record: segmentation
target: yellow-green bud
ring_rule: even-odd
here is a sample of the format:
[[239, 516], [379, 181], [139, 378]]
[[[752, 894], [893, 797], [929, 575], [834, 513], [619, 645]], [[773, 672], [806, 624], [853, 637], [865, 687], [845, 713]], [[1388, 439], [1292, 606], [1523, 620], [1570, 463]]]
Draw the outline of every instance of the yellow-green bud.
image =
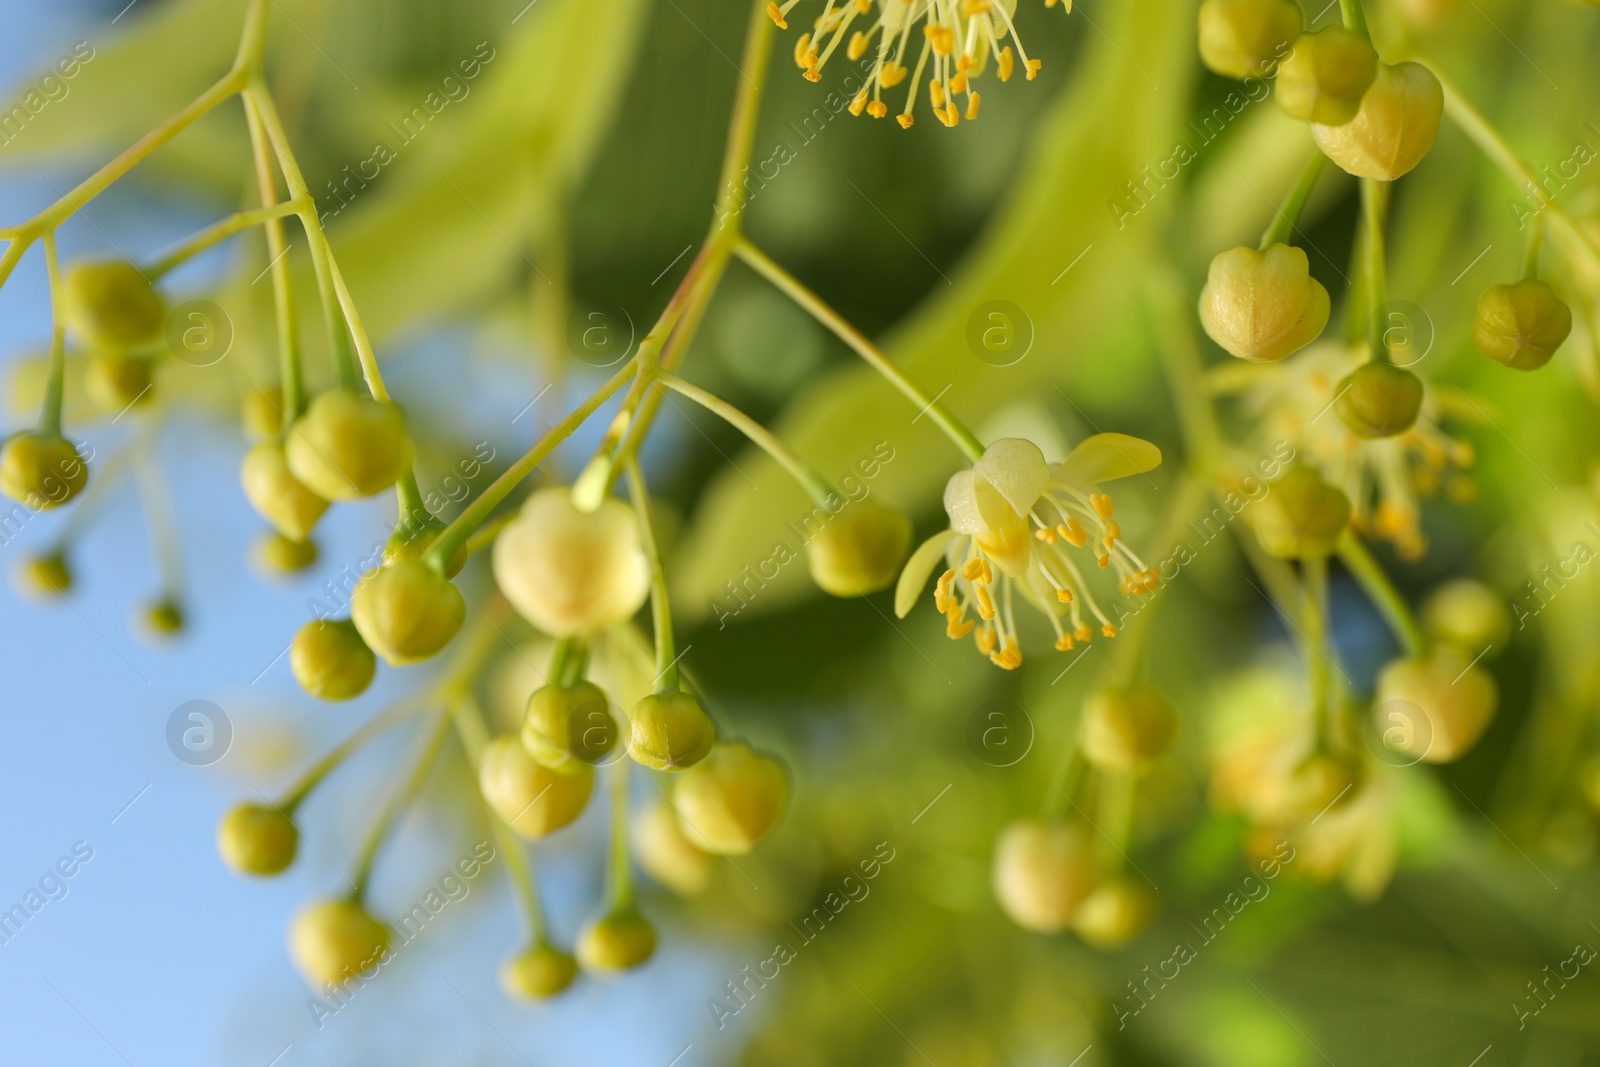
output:
[[544, 836], [571, 823], [583, 810], [593, 789], [594, 770], [586, 764], [576, 763], [571, 773], [562, 773], [540, 763], [528, 754], [517, 736], [508, 734], [495, 739], [484, 748], [479, 762], [479, 784], [486, 801], [519, 834], [530, 839]]
[[629, 755], [638, 763], [657, 770], [680, 771], [700, 762], [710, 752], [715, 740], [715, 726], [697, 699], [690, 694], [681, 692], [648, 694], [635, 705], [631, 717]]
[[1487, 648], [1502, 647], [1510, 634], [1511, 618], [1505, 598], [1497, 591], [1484, 583], [1470, 579], [1455, 579], [1442, 584], [1431, 592], [1423, 602], [1421, 614], [1424, 625], [1436, 639], [1473, 658]]
[[785, 768], [777, 758], [758, 752], [743, 740], [716, 744], [708, 756], [681, 774], [674, 784], [673, 800], [685, 834], [692, 843], [706, 851], [724, 855], [742, 855], [751, 851], [776, 828], [787, 808], [791, 788]]
[[1057, 933], [1069, 927], [1098, 882], [1098, 872], [1091, 841], [1081, 825], [1027, 818], [1008, 825], [998, 837], [992, 875], [993, 889], [1000, 906], [1011, 920], [1025, 929], [1040, 933]]
[[1365, 770], [1356, 758], [1348, 755], [1313, 752], [1302, 759], [1293, 767], [1283, 783], [1285, 791], [1273, 806], [1280, 817], [1297, 822], [1305, 822], [1318, 818], [1324, 811], [1343, 806], [1354, 800], [1365, 780]]
[[143, 612], [143, 621], [150, 634], [159, 639], [175, 637], [183, 631], [186, 621], [182, 606], [176, 601], [170, 598], [165, 598], [146, 607]]
[[1339, 125], [1312, 124], [1313, 137], [1326, 155], [1349, 174], [1391, 182], [1412, 170], [1435, 144], [1443, 111], [1443, 93], [1438, 79], [1426, 67], [1412, 61], [1391, 66], [1379, 62], [1374, 80], [1361, 99], [1356, 117]]
[[570, 490], [556, 485], [532, 494], [517, 517], [496, 538], [493, 550], [493, 573], [502, 592], [528, 621], [545, 633], [558, 637], [591, 635], [634, 616], [649, 594], [650, 570], [633, 510], [619, 500], [607, 497], [594, 512], [582, 512], [572, 503]]
[[353, 622], [348, 619], [326, 619], [307, 622], [297, 632], [291, 645], [289, 656], [292, 673], [305, 692], [321, 700], [340, 701], [352, 699], [365, 691], [373, 680], [376, 670], [376, 656], [364, 641]]
[[1485, 355], [1514, 369], [1533, 370], [1544, 367], [1571, 332], [1572, 318], [1570, 310], [1544, 281], [1529, 279], [1491, 287], [1480, 298], [1472, 333], [1473, 344]]
[[1269, 486], [1269, 493], [1250, 508], [1256, 534], [1263, 548], [1273, 556], [1289, 559], [1324, 558], [1333, 552], [1338, 538], [1347, 526], [1351, 512], [1350, 500], [1342, 491], [1328, 484], [1315, 469], [1297, 463]]
[[1135, 685], [1127, 688], [1102, 688], [1092, 695], [1086, 704], [1081, 729], [1081, 744], [1085, 758], [1097, 766], [1108, 770], [1131, 773], [1145, 770], [1165, 753], [1177, 728], [1177, 717], [1172, 707], [1160, 691], [1149, 685]]
[[388, 925], [375, 918], [354, 900], [340, 899], [311, 903], [292, 919], [289, 935], [290, 956], [308, 985], [319, 990], [324, 983], [338, 986], [353, 976], [370, 975], [389, 955], [393, 932]]
[[677, 813], [670, 803], [656, 802], [643, 809], [634, 820], [632, 839], [635, 853], [642, 869], [656, 881], [683, 897], [698, 895], [707, 888], [713, 871], [713, 858], [690, 841], [684, 833]]
[[614, 974], [631, 969], [647, 961], [655, 953], [656, 937], [653, 926], [637, 911], [627, 910], [607, 914], [594, 922], [582, 931], [576, 947], [578, 961], [586, 972], [601, 975]]
[[50, 554], [25, 558], [16, 569], [16, 577], [19, 588], [26, 593], [41, 599], [56, 598], [70, 591], [73, 584], [73, 576], [65, 555], [59, 551]]
[[154, 346], [161, 340], [164, 316], [163, 301], [150, 282], [136, 267], [126, 261], [114, 260], [73, 265], [66, 273], [64, 281], [65, 318], [67, 326], [90, 348], [101, 351], [132, 352]]
[[1279, 104], [1285, 113], [1299, 120], [1333, 126], [1349, 122], [1358, 114], [1362, 98], [1377, 76], [1378, 59], [1372, 45], [1358, 34], [1337, 26], [1298, 37], [1289, 55], [1278, 66], [1276, 91]]
[[276, 437], [282, 432], [284, 416], [283, 408], [284, 402], [281, 388], [275, 385], [264, 387], [253, 386], [247, 387], [241, 406], [241, 420], [248, 433], [257, 438]]
[[[407, 522], [399, 524], [386, 542], [382, 558], [385, 564], [405, 559], [420, 559], [447, 526], [443, 522], [431, 516], [426, 516], [418, 525]], [[464, 541], [445, 563], [445, 575], [451, 579], [461, 571], [468, 557], [466, 545]]]
[[836, 597], [863, 596], [887, 587], [894, 582], [908, 551], [912, 530], [909, 520], [898, 512], [867, 501], [847, 503], [806, 545], [809, 567], [813, 579], [822, 590]]
[[0, 446], [0, 490], [13, 499], [37, 510], [45, 510], [65, 504], [82, 491], [87, 481], [88, 467], [71, 443], [61, 436], [37, 431], [25, 431], [13, 435]]
[[590, 682], [581, 681], [572, 686], [548, 684], [536, 690], [529, 698], [521, 734], [522, 743], [533, 758], [556, 770], [566, 771], [578, 764], [599, 764], [614, 748], [619, 738], [619, 729], [604, 691]]
[[299, 541], [287, 537], [274, 529], [264, 533], [255, 543], [255, 561], [260, 568], [272, 574], [289, 574], [304, 570], [316, 562], [319, 554], [316, 544], [310, 539]]
[[[1452, 762], [1473, 747], [1488, 727], [1497, 708], [1497, 688], [1491, 675], [1457, 651], [1440, 648], [1425, 656], [1393, 660], [1379, 674], [1374, 701], [1377, 728], [1384, 733], [1385, 743], [1398, 751], [1431, 763]], [[1396, 729], [1392, 720], [1397, 708], [1388, 704], [1396, 701], [1415, 706], [1421, 717], [1410, 729]], [[1411, 710], [1403, 705], [1398, 713], [1404, 716]]]
[[500, 984], [506, 995], [512, 999], [529, 1000], [541, 1000], [554, 997], [569, 987], [577, 974], [577, 962], [572, 956], [546, 943], [541, 943], [505, 961], [500, 970]]
[[290, 470], [284, 446], [275, 440], [264, 440], [254, 445], [247, 453], [241, 466], [240, 478], [246, 497], [258, 513], [283, 535], [295, 541], [305, 541], [330, 503], [303, 483]]
[[1083, 901], [1072, 928], [1084, 941], [1097, 948], [1112, 949], [1124, 945], [1144, 930], [1156, 914], [1158, 902], [1154, 894], [1142, 884], [1119, 879], [1098, 887]]
[[143, 407], [153, 399], [155, 394], [152, 384], [152, 360], [148, 357], [115, 352], [99, 352], [90, 356], [86, 367], [85, 386], [90, 398], [101, 408], [109, 411], [120, 412], [134, 405]]
[[218, 850], [226, 864], [237, 873], [262, 876], [275, 875], [290, 866], [297, 854], [298, 832], [291, 819], [279, 809], [268, 805], [243, 803], [230, 810], [219, 823], [217, 839]]
[[437, 654], [455, 635], [465, 618], [465, 602], [459, 590], [446, 578], [426, 564], [415, 560], [400, 560], [367, 573], [356, 586], [351, 601], [352, 618], [365, 643], [393, 667], [423, 661]]
[[1238, 79], [1270, 76], [1303, 28], [1303, 17], [1299, 5], [1290, 0], [1206, 0], [1199, 8], [1198, 25], [1199, 52], [1205, 65], [1218, 74]]
[[1201, 322], [1208, 336], [1234, 356], [1253, 362], [1279, 361], [1315, 340], [1326, 326], [1331, 305], [1326, 289], [1310, 275], [1308, 259], [1302, 248], [1275, 243], [1263, 251], [1241, 246], [1219, 254], [1212, 260], [1199, 305]]
[[319, 394], [292, 427], [286, 439], [287, 460], [296, 477], [317, 494], [329, 500], [346, 500], [371, 496], [396, 483], [412, 461], [413, 451], [401, 410], [393, 404], [342, 387]]
[[1336, 392], [1335, 407], [1341, 419], [1352, 432], [1364, 438], [1391, 437], [1405, 432], [1413, 426], [1420, 411], [1424, 390], [1422, 379], [1407, 370], [1382, 361], [1373, 361], [1362, 365], [1341, 381]]

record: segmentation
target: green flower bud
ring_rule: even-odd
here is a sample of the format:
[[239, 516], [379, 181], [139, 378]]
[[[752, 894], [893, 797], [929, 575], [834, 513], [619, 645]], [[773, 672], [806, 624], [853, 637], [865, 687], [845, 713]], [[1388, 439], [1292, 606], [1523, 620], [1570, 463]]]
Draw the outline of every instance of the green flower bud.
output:
[[73, 576], [65, 555], [58, 551], [45, 555], [29, 557], [21, 561], [15, 572], [18, 587], [25, 593], [40, 599], [51, 599], [59, 597], [71, 590], [73, 583]]
[[1315, 469], [1297, 463], [1288, 469], [1277, 481], [1270, 483], [1267, 495], [1251, 507], [1255, 532], [1263, 548], [1271, 555], [1287, 559], [1324, 558], [1333, 552], [1338, 538], [1349, 522], [1351, 503], [1343, 492], [1327, 483]]
[[569, 987], [577, 974], [577, 962], [572, 956], [546, 943], [541, 943], [504, 961], [499, 974], [501, 987], [509, 998], [521, 1000], [541, 1000], [554, 997]]
[[1330, 303], [1326, 289], [1310, 275], [1306, 253], [1295, 245], [1275, 244], [1261, 252], [1243, 245], [1219, 254], [1212, 260], [1198, 309], [1205, 333], [1232, 355], [1253, 362], [1273, 362], [1282, 359], [1317, 339], [1328, 322]]
[[1027, 818], [1010, 824], [998, 837], [992, 875], [993, 889], [1001, 908], [1014, 923], [1036, 933], [1057, 933], [1069, 927], [1098, 882], [1099, 877], [1091, 841], [1081, 825]]
[[241, 421], [248, 433], [257, 438], [278, 437], [282, 432], [284, 415], [283, 408], [284, 402], [281, 388], [275, 385], [263, 388], [255, 386], [247, 387], [241, 406]]
[[464, 620], [466, 607], [462, 595], [449, 580], [423, 562], [404, 559], [367, 573], [357, 585], [351, 599], [352, 618], [365, 643], [393, 666], [423, 661], [437, 654], [453, 638]]
[[1443, 112], [1443, 92], [1438, 80], [1429, 69], [1413, 61], [1393, 65], [1378, 63], [1375, 79], [1362, 97], [1357, 115], [1346, 123], [1329, 125], [1312, 124], [1312, 134], [1325, 155], [1351, 175], [1391, 182], [1412, 170], [1434, 145]]
[[255, 544], [255, 561], [260, 568], [270, 574], [290, 574], [304, 570], [315, 563], [319, 554], [316, 544], [310, 539], [299, 541], [289, 538], [274, 530], [264, 533]]
[[656, 770], [679, 771], [698, 763], [710, 752], [715, 741], [715, 726], [697, 699], [690, 694], [681, 692], [648, 694], [635, 705], [631, 718], [629, 754], [636, 762]]
[[90, 356], [86, 367], [85, 386], [90, 397], [97, 406], [108, 411], [119, 412], [136, 405], [142, 407], [151, 401], [155, 394], [152, 384], [153, 363], [149, 357], [113, 352], [99, 352]]
[[1413, 426], [1420, 411], [1424, 390], [1422, 380], [1408, 370], [1380, 361], [1372, 361], [1358, 368], [1340, 382], [1336, 396], [1335, 407], [1341, 419], [1352, 432], [1364, 438], [1392, 437], [1405, 432]]
[[1299, 5], [1290, 0], [1206, 0], [1199, 8], [1198, 37], [1200, 55], [1205, 65], [1218, 74], [1238, 79], [1269, 76], [1303, 28], [1303, 18]]
[[805, 546], [812, 578], [821, 589], [837, 598], [863, 596], [887, 587], [895, 581], [909, 548], [912, 529], [910, 521], [898, 512], [867, 501], [846, 504]]
[[256, 511], [281, 533], [292, 540], [305, 541], [330, 502], [311, 490], [294, 475], [288, 463], [284, 446], [275, 440], [264, 440], [253, 446], [247, 453], [241, 466], [241, 483], [247, 498]]
[[1292, 50], [1279, 66], [1277, 78], [1277, 99], [1284, 113], [1299, 120], [1333, 126], [1349, 122], [1358, 114], [1363, 96], [1376, 79], [1378, 62], [1376, 53], [1370, 43], [1358, 34], [1337, 26], [1298, 37]]
[[521, 734], [522, 743], [532, 757], [552, 769], [567, 771], [579, 763], [598, 765], [614, 748], [619, 738], [619, 730], [603, 690], [586, 680], [571, 686], [549, 684], [537, 689], [529, 698]]
[[1570, 310], [1544, 281], [1530, 279], [1491, 287], [1480, 298], [1472, 333], [1473, 344], [1485, 355], [1513, 369], [1533, 370], [1544, 367], [1571, 332], [1572, 318]]
[[[1472, 748], [1490, 725], [1497, 707], [1497, 688], [1491, 675], [1455, 650], [1440, 648], [1425, 656], [1393, 660], [1380, 673], [1374, 698], [1374, 713], [1386, 744], [1398, 751], [1432, 763], [1450, 763]], [[1411, 709], [1405, 705], [1416, 707], [1419, 718], [1408, 729], [1396, 728], [1393, 719], [1398, 712], [1403, 718]], [[1402, 702], [1399, 713], [1391, 702]]]
[[399, 407], [341, 387], [318, 395], [290, 429], [286, 442], [287, 462], [297, 478], [313, 491], [328, 500], [346, 500], [372, 496], [398, 481], [412, 461], [413, 451]]
[[572, 503], [570, 489], [556, 485], [530, 495], [517, 518], [503, 529], [493, 544], [493, 570], [498, 586], [520, 613], [539, 630], [556, 637], [587, 636], [633, 617], [649, 594], [650, 570], [633, 510], [616, 498], [608, 498], [593, 512], [582, 512]]
[[45, 510], [65, 504], [82, 491], [88, 479], [88, 467], [71, 443], [61, 436], [37, 431], [24, 431], [13, 435], [0, 446], [0, 490], [13, 499], [36, 510]]
[[1097, 948], [1105, 950], [1117, 948], [1129, 942], [1147, 927], [1158, 909], [1157, 897], [1141, 883], [1118, 880], [1096, 887], [1083, 902], [1073, 923], [1073, 929], [1084, 941]]
[[486, 801], [519, 834], [530, 839], [542, 837], [569, 824], [581, 814], [593, 789], [594, 771], [588, 764], [576, 763], [571, 773], [559, 772], [540, 763], [530, 756], [516, 735], [504, 735], [489, 743], [482, 752], [479, 765], [479, 784]]
[[[431, 516], [426, 516], [418, 525], [407, 522], [398, 525], [384, 545], [383, 560], [385, 564], [407, 559], [420, 559], [446, 527], [445, 523]], [[445, 564], [445, 576], [452, 579], [463, 568], [468, 557], [467, 547], [464, 541]]]
[[99, 351], [134, 352], [155, 346], [161, 339], [165, 314], [163, 301], [150, 282], [135, 266], [125, 261], [114, 260], [73, 265], [66, 273], [64, 281], [65, 320], [68, 328], [89, 347]]
[[708, 887], [713, 871], [713, 857], [693, 844], [684, 833], [677, 812], [668, 802], [657, 802], [643, 809], [635, 819], [631, 838], [636, 856], [643, 870], [659, 883], [683, 897], [697, 896]]
[[1104, 688], [1093, 694], [1086, 703], [1081, 728], [1081, 743], [1084, 755], [1091, 763], [1108, 770], [1131, 773], [1145, 770], [1165, 753], [1177, 728], [1177, 715], [1161, 692], [1150, 685], [1136, 685], [1126, 688]]
[[237, 873], [262, 876], [275, 875], [290, 866], [297, 853], [298, 831], [289, 817], [277, 808], [267, 805], [243, 803], [230, 810], [219, 824], [217, 840], [219, 852], [227, 865]]
[[636, 910], [609, 913], [589, 925], [581, 934], [576, 947], [578, 961], [586, 972], [601, 975], [615, 974], [641, 965], [653, 955], [656, 947], [656, 936], [653, 926]]
[[388, 925], [375, 918], [354, 900], [340, 899], [312, 903], [299, 912], [292, 921], [289, 934], [290, 956], [308, 985], [318, 989], [325, 983], [337, 986], [354, 976], [371, 974], [389, 955], [393, 932]]
[[371, 683], [376, 673], [376, 656], [364, 641], [353, 622], [348, 619], [307, 621], [297, 632], [290, 647], [289, 657], [292, 673], [304, 691], [316, 698], [327, 701], [349, 700], [363, 693]]
[[1421, 613], [1424, 626], [1437, 640], [1471, 657], [1486, 649], [1503, 647], [1510, 633], [1512, 621], [1505, 598], [1497, 591], [1484, 583], [1470, 579], [1455, 579], [1442, 584], [1431, 592], [1423, 602]]
[[143, 612], [143, 621], [148, 632], [157, 639], [168, 639], [176, 636], [184, 630], [186, 619], [181, 604], [170, 598], [165, 598], [146, 607]]
[[742, 855], [751, 851], [776, 828], [787, 808], [791, 787], [784, 766], [777, 758], [757, 751], [743, 740], [717, 744], [708, 756], [681, 774], [674, 783], [673, 802], [679, 814], [682, 829], [691, 842], [706, 851], [723, 855]]

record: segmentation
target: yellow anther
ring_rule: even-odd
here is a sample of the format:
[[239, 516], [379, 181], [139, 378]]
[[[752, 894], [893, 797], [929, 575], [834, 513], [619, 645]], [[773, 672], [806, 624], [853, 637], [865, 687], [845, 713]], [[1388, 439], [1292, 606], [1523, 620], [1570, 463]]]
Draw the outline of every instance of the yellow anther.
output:
[[1114, 504], [1109, 495], [1102, 493], [1095, 493], [1090, 495], [1090, 502], [1096, 513], [1103, 519], [1110, 519], [1114, 513]]
[[878, 78], [880, 85], [884, 88], [892, 88], [903, 81], [909, 72], [906, 67], [896, 62], [892, 61], [885, 64]]
[[1101, 633], [1107, 637], [1115, 637], [1118, 632], [1117, 626], [1106, 622], [1101, 628]]
[[821, 81], [821, 70], [816, 67], [812, 67], [804, 71], [803, 76], [806, 80], [812, 81], [813, 83]]
[[972, 91], [969, 95], [966, 113], [966, 117], [969, 121], [975, 119], [978, 115], [980, 103], [980, 94]]
[[847, 47], [847, 55], [852, 60], [859, 59], [868, 46], [868, 39], [865, 33], [857, 31], [852, 36]]
[[959, 93], [965, 93], [968, 89], [968, 77], [964, 70], [962, 70], [949, 80], [949, 91], [954, 94]]
[[907, 129], [911, 128], [914, 122], [914, 117], [911, 113], [907, 112], [896, 116], [898, 122], [902, 128]]
[[797, 40], [794, 49], [793, 57], [797, 66], [803, 69], [810, 67], [809, 58], [814, 55], [811, 46], [811, 33], [804, 33]]
[[985, 566], [981, 558], [974, 557], [966, 562], [962, 569], [962, 577], [969, 581], [982, 582]]
[[1074, 598], [1072, 590], [1065, 588], [1061, 588], [1056, 591], [1058, 599], [1061, 603], [1071, 603]]
[[872, 117], [879, 119], [886, 117], [887, 113], [887, 105], [879, 101], [873, 101], [867, 105], [866, 111]]
[[1008, 670], [1013, 670], [1020, 666], [1022, 662], [1021, 651], [1014, 647], [1008, 647], [998, 652], [989, 654], [991, 661], [1002, 668]]
[[1069, 517], [1066, 523], [1057, 526], [1057, 532], [1074, 547], [1082, 548], [1087, 542], [1087, 533], [1076, 519]]
[[935, 108], [935, 114], [946, 127], [951, 127], [955, 126], [959, 118], [959, 113], [953, 101], [948, 108], [943, 109]]
[[1072, 650], [1075, 646], [1075, 642], [1072, 636], [1064, 634], [1057, 639], [1054, 646], [1056, 650], [1064, 652]]
[[1008, 81], [1014, 70], [1014, 57], [1010, 47], [1006, 46], [1001, 51], [998, 64], [998, 76], [1002, 82]]
[[952, 569], [948, 569], [942, 573], [936, 584], [936, 592], [944, 595], [948, 595], [951, 585], [955, 579], [955, 571]]
[[973, 68], [977, 65], [976, 59], [970, 55], [963, 54], [957, 58], [957, 71], [964, 72]]
[[1042, 61], [1037, 59], [1030, 59], [1026, 61], [1026, 80], [1033, 80], [1042, 66]]
[[1101, 554], [1097, 556], [1097, 563], [1099, 567], [1103, 569], [1108, 566], [1110, 559], [1109, 554]]
[[943, 84], [937, 80], [929, 81], [929, 93], [931, 102], [935, 110], [938, 111], [944, 107], [946, 93]]
[[977, 584], [974, 588], [978, 611], [981, 618], [986, 621], [994, 619], [996, 614], [992, 598], [987, 586]]
[[997, 643], [997, 635], [995, 629], [990, 626], [983, 626], [978, 629], [976, 636], [976, 641], [980, 651], [986, 655], [994, 651]]
[[947, 618], [947, 636], [952, 639], [959, 639], [964, 637], [973, 630], [976, 625], [974, 621], [966, 619], [962, 613], [958, 610], [948, 613]]
[[1093, 636], [1093, 632], [1088, 623], [1080, 622], [1074, 632], [1074, 636], [1078, 641], [1086, 643], [1091, 641]]
[[947, 26], [924, 25], [924, 34], [930, 42], [934, 54], [938, 56], [948, 56], [953, 52], [955, 39], [953, 30]]
[[848, 109], [853, 116], [859, 116], [866, 107], [868, 103], [868, 96], [867, 91], [864, 87], [852, 100]]
[[1120, 525], [1114, 521], [1106, 521], [1105, 541], [1109, 544], [1117, 540], [1120, 536]]
[[776, 3], [768, 3], [766, 10], [779, 29], [787, 29], [788, 25], [783, 15], [782, 11]]
[[1036, 538], [1044, 542], [1053, 544], [1058, 540], [1058, 536], [1055, 530], [1049, 527], [1041, 527], [1035, 531]]

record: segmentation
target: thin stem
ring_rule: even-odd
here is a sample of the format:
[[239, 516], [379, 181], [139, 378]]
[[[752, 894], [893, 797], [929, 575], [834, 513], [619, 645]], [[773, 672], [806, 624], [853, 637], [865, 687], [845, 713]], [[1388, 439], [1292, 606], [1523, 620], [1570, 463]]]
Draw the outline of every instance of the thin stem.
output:
[[1305, 631], [1307, 674], [1315, 726], [1315, 734], [1319, 748], [1328, 742], [1331, 676], [1329, 665], [1327, 610], [1327, 560], [1321, 556], [1303, 560], [1303, 604], [1300, 623]]
[[744, 187], [741, 179], [750, 159], [769, 64], [774, 25], [762, 2], [747, 0], [750, 12], [739, 75], [741, 80], [735, 100], [719, 179], [716, 226], [738, 230], [744, 209]]
[[1393, 634], [1408, 656], [1415, 657], [1425, 653], [1428, 642], [1420, 625], [1405, 598], [1394, 585], [1385, 571], [1364, 543], [1353, 533], [1346, 531], [1339, 539], [1338, 553], [1342, 562], [1383, 618]]
[[1363, 274], [1367, 292], [1368, 341], [1371, 361], [1387, 361], [1389, 356], [1381, 311], [1387, 300], [1387, 284], [1384, 230], [1386, 225], [1390, 184], [1369, 178], [1361, 178], [1360, 183], [1364, 228], [1363, 248], [1365, 255]]
[[59, 436], [62, 428], [62, 410], [64, 399], [65, 341], [66, 324], [65, 319], [64, 292], [54, 230], [42, 234], [48, 274], [52, 323], [51, 345], [43, 406], [38, 427], [40, 433]]
[[974, 462], [982, 456], [984, 448], [980, 440], [935, 399], [931, 398], [869, 340], [852, 325], [772, 259], [746, 239], [741, 238], [735, 248], [735, 254], [842, 340], [922, 411], [926, 412], [967, 457]]
[[1204, 364], [1195, 329], [1192, 304], [1186, 304], [1183, 283], [1176, 271], [1168, 266], [1153, 271], [1148, 283], [1148, 295], [1156, 323], [1156, 346], [1165, 365], [1169, 394], [1176, 409], [1188, 465], [1198, 480], [1208, 484], [1213, 480], [1222, 451], [1222, 434], [1204, 382]]
[[195, 233], [142, 271], [153, 282], [198, 253], [247, 228], [296, 213], [303, 205], [294, 201], [287, 201], [269, 206], [235, 213]]
[[1326, 161], [1326, 156], [1317, 149], [1303, 172], [1260, 240], [1259, 249], [1263, 251], [1275, 244], [1287, 244], [1312, 193]]
[[1536, 219], [1531, 225], [1524, 252], [1521, 276], [1522, 281], [1537, 280], [1545, 230], [1541, 221]]
[[1077, 731], [1075, 722], [1071, 739], [1059, 765], [1052, 777], [1042, 807], [1042, 814], [1047, 818], [1060, 819], [1065, 817], [1068, 808], [1074, 806], [1072, 798], [1081, 784], [1088, 769], [1088, 765], [1077, 742]]
[[30, 235], [10, 235], [4, 255], [0, 255], [0, 285], [4, 284], [23, 255], [31, 245], [36, 236]]
[[1362, 0], [1340, 0], [1341, 14], [1345, 27], [1370, 42], [1371, 38], [1370, 32], [1365, 15]]
[[281, 811], [292, 816], [297, 808], [322, 781], [348, 758], [378, 735], [417, 712], [422, 702], [419, 694], [412, 694], [376, 714], [343, 741], [332, 749], [303, 773], [276, 804]]
[[657, 674], [656, 684], [658, 692], [671, 693], [679, 689], [668, 588], [649, 508], [648, 491], [636, 459], [629, 458], [626, 465], [631, 494], [639, 525], [642, 546], [651, 567], [651, 599]]
[[1124, 863], [1132, 828], [1135, 795], [1133, 775], [1127, 773], [1102, 771], [1099, 783], [1099, 808], [1096, 814], [1109, 852], [1104, 858], [1110, 874], [1118, 872]]
[[608, 913], [631, 911], [634, 907], [634, 885], [628, 840], [629, 790], [631, 760], [623, 759], [616, 762], [611, 768], [611, 837], [608, 861]]
[[449, 735], [452, 717], [447, 706], [438, 712], [422, 738], [419, 752], [409, 775], [390, 795], [378, 819], [373, 826], [363, 846], [357, 863], [351, 900], [360, 900], [364, 896], [378, 852], [401, 814], [409, 807], [423, 787]]
[[[286, 428], [301, 414], [305, 403], [305, 394], [297, 312], [284, 225], [280, 219], [272, 219], [265, 227], [266, 244], [273, 285], [276, 323], [279, 345], [279, 374], [284, 406], [283, 423]], [[263, 205], [274, 204], [278, 199], [277, 179], [272, 169], [270, 144], [253, 99], [246, 95], [243, 99], [260, 199]]]
[[830, 497], [837, 498], [838, 494], [823, 477], [801, 459], [783, 442], [759, 423], [726, 401], [709, 392], [668, 373], [660, 372], [655, 377], [661, 384], [699, 404], [727, 421], [777, 461], [807, 492], [817, 504], [826, 504]]

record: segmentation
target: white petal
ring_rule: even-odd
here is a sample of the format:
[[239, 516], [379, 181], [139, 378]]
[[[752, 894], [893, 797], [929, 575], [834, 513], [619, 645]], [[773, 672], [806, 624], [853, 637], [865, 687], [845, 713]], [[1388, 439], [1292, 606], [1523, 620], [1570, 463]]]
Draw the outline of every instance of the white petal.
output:
[[897, 584], [895, 598], [895, 613], [898, 618], [905, 618], [921, 595], [934, 568], [938, 564], [951, 540], [957, 536], [953, 530], [944, 530], [927, 539], [912, 555], [902, 571]]
[[1086, 438], [1063, 461], [1051, 470], [1053, 480], [1086, 489], [1103, 481], [1144, 473], [1159, 466], [1163, 457], [1156, 445], [1133, 436], [1117, 433], [1103, 433]]
[[979, 503], [977, 491], [981, 479], [971, 470], [961, 470], [949, 479], [944, 492], [943, 503], [953, 531], [964, 534], [979, 534], [987, 532], [989, 527], [983, 516]]
[[1019, 515], [1026, 515], [1045, 491], [1050, 477], [1049, 468], [1039, 447], [1024, 438], [1005, 438], [990, 444], [973, 468], [974, 472], [992, 484]]

